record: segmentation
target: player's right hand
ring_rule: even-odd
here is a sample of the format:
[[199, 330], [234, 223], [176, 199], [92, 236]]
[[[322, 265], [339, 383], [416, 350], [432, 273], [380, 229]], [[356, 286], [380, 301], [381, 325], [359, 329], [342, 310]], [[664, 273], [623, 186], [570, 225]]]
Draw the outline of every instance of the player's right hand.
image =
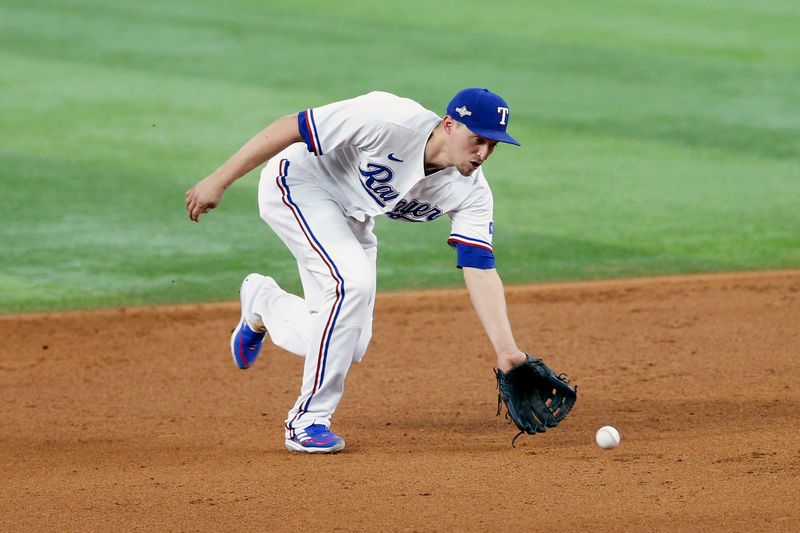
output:
[[200, 215], [207, 213], [219, 205], [225, 188], [219, 185], [211, 175], [199, 182], [193, 187], [187, 191], [185, 196], [186, 206], [189, 218], [193, 221], [198, 222]]

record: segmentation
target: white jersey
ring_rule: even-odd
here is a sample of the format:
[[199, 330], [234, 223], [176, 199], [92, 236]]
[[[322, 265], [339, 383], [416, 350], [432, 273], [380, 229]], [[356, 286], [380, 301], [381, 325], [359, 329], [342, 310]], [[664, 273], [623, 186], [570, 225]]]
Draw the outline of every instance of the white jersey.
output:
[[346, 215], [360, 221], [383, 214], [397, 220], [420, 222], [431, 221], [447, 213], [451, 219], [452, 228], [448, 242], [452, 245], [461, 244], [491, 251], [493, 206], [492, 194], [480, 167], [470, 176], [462, 176], [453, 166], [425, 176], [424, 161], [425, 148], [431, 133], [442, 119], [412, 100], [384, 92], [373, 92], [362, 96], [303, 111], [298, 116], [300, 131], [306, 143], [293, 144], [276, 157], [289, 161], [288, 177], [299, 180], [310, 179], [327, 189]]

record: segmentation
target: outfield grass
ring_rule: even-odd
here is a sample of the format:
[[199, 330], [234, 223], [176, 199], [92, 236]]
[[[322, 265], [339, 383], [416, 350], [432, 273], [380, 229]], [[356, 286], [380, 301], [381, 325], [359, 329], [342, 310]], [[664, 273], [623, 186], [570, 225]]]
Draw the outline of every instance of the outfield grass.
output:
[[[795, 0], [745, 1], [507, 2], [495, 6], [482, 2], [305, 2], [302, 9], [286, 2], [240, 1], [5, 1], [0, 7], [0, 89], [0, 183], [4, 208], [0, 212], [0, 312], [234, 299], [242, 276], [253, 270], [272, 273], [287, 287], [298, 288], [293, 260], [256, 214], [256, 172], [240, 180], [226, 195], [220, 208], [195, 225], [183, 213], [183, 191], [215, 168], [254, 133], [279, 115], [376, 89], [392, 90], [440, 111], [455, 91], [465, 86], [487, 86], [505, 96], [512, 110], [511, 131], [524, 147], [502, 146], [485, 166], [495, 194], [497, 267], [508, 283], [671, 273], [800, 267], [800, 42], [796, 37], [800, 16]], [[380, 289], [461, 285], [452, 251], [444, 244], [449, 228], [446, 221], [423, 225], [380, 220]]]

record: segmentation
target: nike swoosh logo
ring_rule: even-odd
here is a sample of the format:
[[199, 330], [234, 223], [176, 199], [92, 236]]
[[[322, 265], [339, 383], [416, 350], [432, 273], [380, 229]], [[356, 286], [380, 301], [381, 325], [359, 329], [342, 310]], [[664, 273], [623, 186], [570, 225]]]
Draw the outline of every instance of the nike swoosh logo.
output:
[[395, 157], [394, 153], [390, 153], [388, 156], [388, 159], [392, 161], [401, 162], [403, 162], [403, 160]]

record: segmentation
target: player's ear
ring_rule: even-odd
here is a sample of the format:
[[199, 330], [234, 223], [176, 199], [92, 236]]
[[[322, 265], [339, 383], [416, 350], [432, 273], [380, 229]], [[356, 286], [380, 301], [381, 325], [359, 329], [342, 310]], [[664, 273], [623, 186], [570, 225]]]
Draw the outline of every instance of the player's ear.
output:
[[449, 115], [445, 115], [443, 119], [443, 126], [446, 133], [450, 134], [456, 127], [458, 123]]

